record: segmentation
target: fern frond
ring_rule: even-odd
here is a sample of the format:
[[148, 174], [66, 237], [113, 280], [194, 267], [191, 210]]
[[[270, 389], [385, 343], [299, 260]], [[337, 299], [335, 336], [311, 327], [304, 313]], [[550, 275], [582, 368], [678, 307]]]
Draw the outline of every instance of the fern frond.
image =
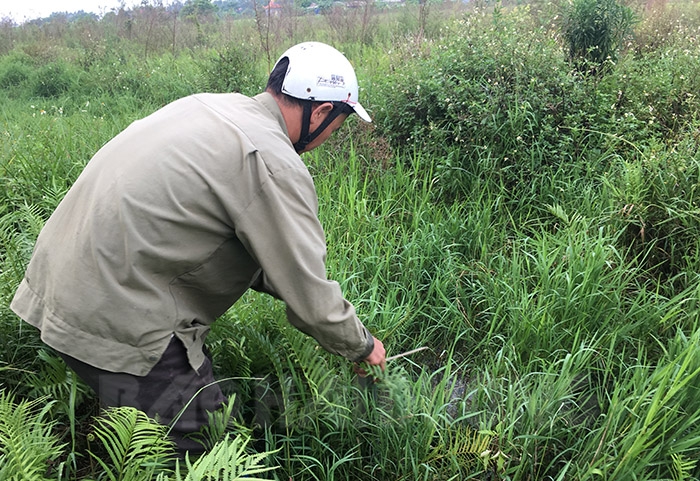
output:
[[219, 409], [213, 412], [207, 412], [208, 422], [199, 432], [187, 436], [204, 446], [207, 451], [212, 449], [218, 442], [222, 440], [228, 429], [247, 429], [242, 426], [238, 425], [233, 415], [236, 397], [234, 392], [229, 398], [228, 402]]
[[482, 462], [484, 469], [488, 469], [490, 463], [496, 460], [501, 453], [496, 453], [493, 457], [490, 448], [493, 441], [493, 436], [491, 432], [487, 432], [477, 431], [470, 427], [466, 426], [447, 430], [443, 442], [434, 448], [428, 460], [432, 463], [447, 461], [457, 461], [457, 464], [462, 465]]
[[271, 368], [268, 368], [271, 377], [275, 377], [280, 383], [280, 394], [282, 401], [283, 410], [291, 404], [289, 391], [286, 387], [282, 387], [282, 383], [287, 379], [286, 362], [281, 354], [288, 351], [289, 347], [283, 338], [273, 341], [268, 333], [257, 331], [249, 332], [250, 343], [257, 354], [271, 364]]
[[290, 326], [286, 326], [280, 330], [288, 347], [285, 351], [286, 355], [287, 372], [285, 381], [290, 391], [284, 406], [284, 415], [286, 426], [293, 425], [301, 429], [312, 428], [316, 436], [321, 436], [321, 430], [336, 431], [352, 423], [352, 408], [348, 401], [349, 396], [346, 384], [338, 381], [341, 371], [338, 367], [336, 357], [330, 355], [306, 335]]
[[21, 259], [22, 263], [28, 261], [35, 242], [36, 238], [43, 227], [45, 222], [45, 212], [40, 206], [23, 204], [0, 216], [0, 237], [3, 241], [3, 245], [7, 247], [11, 244], [15, 248]]
[[696, 466], [698, 460], [690, 460], [681, 454], [671, 453], [672, 463], [673, 481], [682, 481], [692, 479], [692, 473]]
[[[247, 446], [251, 439], [238, 436], [232, 439], [228, 433], [222, 441], [215, 445], [213, 449], [193, 462], [189, 461], [189, 456], [184, 460], [188, 471], [184, 481], [265, 481], [265, 478], [256, 477], [256, 475], [272, 471], [277, 467], [266, 467], [261, 462], [273, 452], [267, 452], [252, 454], [247, 454]], [[171, 477], [164, 473], [158, 474], [157, 481], [183, 481], [178, 463], [175, 472]]]
[[[89, 388], [67, 367], [61, 358], [46, 349], [40, 349], [37, 353], [38, 360], [41, 361], [39, 373], [32, 373], [28, 375], [25, 382], [30, 389], [28, 396], [33, 398], [36, 397], [45, 397], [66, 405], [71, 392], [75, 384], [77, 398], [75, 402], [79, 404], [87, 393]], [[65, 405], [63, 409], [68, 409]]]
[[0, 295], [3, 299], [14, 294], [14, 290], [24, 275], [25, 270], [33, 249], [36, 238], [44, 223], [40, 207], [24, 205], [0, 216]]
[[90, 450], [90, 454], [102, 467], [106, 476], [113, 481], [130, 481], [151, 480], [157, 470], [165, 469], [174, 452], [174, 444], [166, 438], [165, 433], [167, 428], [151, 419], [144, 413], [134, 408], [128, 407], [121, 407], [108, 409], [103, 416], [97, 419], [94, 434], [100, 441], [110, 460], [104, 460]]
[[11, 481], [23, 481], [46, 480], [48, 462], [59, 457], [62, 453], [65, 446], [53, 432], [54, 423], [45, 419], [53, 403], [49, 402], [39, 409], [46, 401], [42, 398], [31, 401], [23, 401], [16, 403], [12, 394], [6, 393], [3, 389], [0, 393], [0, 479]]
[[[328, 356], [324, 351], [320, 351], [315, 342], [310, 342], [306, 336], [294, 330], [288, 329], [285, 331], [287, 341], [292, 348], [287, 360], [295, 359], [300, 370], [303, 375], [307, 385], [315, 399], [325, 399], [327, 392], [332, 388], [333, 384], [331, 381], [336, 371], [328, 366]], [[290, 365], [291, 368], [295, 367]]]

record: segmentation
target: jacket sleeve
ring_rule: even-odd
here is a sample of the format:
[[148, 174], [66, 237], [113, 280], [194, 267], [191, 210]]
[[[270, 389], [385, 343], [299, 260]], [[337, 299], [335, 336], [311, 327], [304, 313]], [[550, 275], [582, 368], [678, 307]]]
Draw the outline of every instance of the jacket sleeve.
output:
[[354, 307], [343, 297], [339, 284], [327, 278], [325, 262], [326, 254], [325, 235], [318, 219], [318, 206], [316, 193], [309, 172], [304, 168], [291, 168], [272, 174], [262, 183], [259, 191], [248, 206], [234, 219], [236, 234], [262, 268], [262, 273], [252, 287], [271, 293], [286, 302], [289, 322], [303, 332], [315, 338], [324, 349], [353, 361], [365, 359], [373, 350], [373, 337], [357, 317]]
[[279, 295], [275, 292], [267, 279], [264, 272], [261, 268], [256, 274], [249, 288], [261, 293], [267, 294], [279, 300], [281, 300]]

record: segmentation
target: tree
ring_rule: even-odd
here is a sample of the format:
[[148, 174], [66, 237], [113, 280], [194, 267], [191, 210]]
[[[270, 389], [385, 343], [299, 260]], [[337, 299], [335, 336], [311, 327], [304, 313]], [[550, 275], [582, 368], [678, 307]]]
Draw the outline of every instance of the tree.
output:
[[190, 17], [203, 18], [215, 15], [218, 11], [218, 7], [213, 4], [211, 0], [187, 0], [184, 5], [181, 11], [181, 15], [185, 17]]

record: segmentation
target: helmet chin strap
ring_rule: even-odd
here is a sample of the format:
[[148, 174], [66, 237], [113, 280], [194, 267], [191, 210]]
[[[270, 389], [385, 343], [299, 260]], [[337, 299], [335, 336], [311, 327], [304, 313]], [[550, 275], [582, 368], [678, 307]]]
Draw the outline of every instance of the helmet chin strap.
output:
[[318, 128], [313, 132], [309, 133], [312, 104], [311, 100], [304, 103], [302, 118], [302, 128], [299, 140], [294, 144], [295, 152], [300, 153], [315, 139], [340, 115], [344, 113], [349, 113], [353, 112], [352, 108], [343, 103], [339, 103], [333, 102], [333, 108]]

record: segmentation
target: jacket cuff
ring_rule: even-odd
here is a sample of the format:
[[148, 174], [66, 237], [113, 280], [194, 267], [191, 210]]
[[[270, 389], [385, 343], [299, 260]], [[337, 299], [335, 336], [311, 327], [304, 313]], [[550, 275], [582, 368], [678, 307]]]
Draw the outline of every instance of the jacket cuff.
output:
[[361, 356], [355, 359], [351, 359], [352, 362], [356, 362], [358, 363], [364, 361], [372, 352], [374, 348], [374, 337], [365, 327], [365, 331], [368, 341], [367, 347], [366, 347]]

